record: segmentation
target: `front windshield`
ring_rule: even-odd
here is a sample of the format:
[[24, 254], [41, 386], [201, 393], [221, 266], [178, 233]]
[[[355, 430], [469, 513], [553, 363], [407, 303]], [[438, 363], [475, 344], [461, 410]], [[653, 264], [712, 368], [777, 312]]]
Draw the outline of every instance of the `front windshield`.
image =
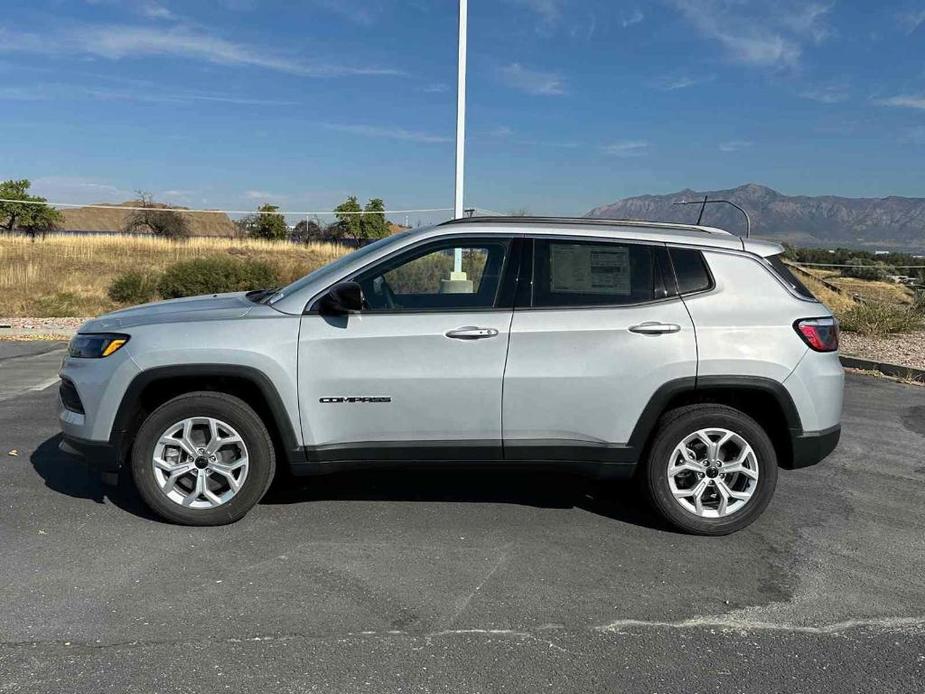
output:
[[336, 260], [319, 268], [281, 289], [266, 302], [272, 304], [300, 290], [309, 284], [317, 280], [321, 280], [330, 275], [335, 275], [345, 267], [394, 243], [399, 242], [412, 233], [411, 231], [405, 231], [378, 240], [343, 256]]

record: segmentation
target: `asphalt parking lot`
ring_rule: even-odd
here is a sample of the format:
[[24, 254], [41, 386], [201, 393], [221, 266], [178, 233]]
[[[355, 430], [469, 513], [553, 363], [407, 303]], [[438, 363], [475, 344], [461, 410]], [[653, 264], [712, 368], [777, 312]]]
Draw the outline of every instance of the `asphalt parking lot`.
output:
[[669, 531], [640, 503], [634, 490], [559, 475], [501, 471], [354, 472], [278, 488], [244, 520], [229, 527], [194, 529], [159, 523], [144, 509], [128, 483], [108, 492], [83, 466], [57, 450], [56, 389], [31, 390], [47, 383], [56, 345], [11, 346], [0, 342], [0, 692], [176, 692], [180, 691], [369, 692], [625, 691], [630, 692], [920, 692], [925, 690], [925, 389], [857, 375], [849, 375], [842, 444], [826, 462], [803, 471], [782, 471], [775, 499], [758, 523], [726, 538], [693, 538]]

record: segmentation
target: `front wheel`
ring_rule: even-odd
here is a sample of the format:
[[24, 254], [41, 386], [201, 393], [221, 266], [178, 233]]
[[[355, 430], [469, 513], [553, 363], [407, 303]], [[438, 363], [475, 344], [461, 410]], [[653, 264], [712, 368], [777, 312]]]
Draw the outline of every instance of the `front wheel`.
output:
[[229, 394], [202, 391], [185, 394], [169, 400], [149, 415], [142, 425], [133, 446], [131, 464], [134, 479], [140, 494], [151, 509], [167, 520], [186, 525], [219, 525], [234, 522], [247, 513], [267, 491], [275, 471], [275, 458], [271, 437], [259, 416], [243, 401]]
[[749, 525], [763, 512], [772, 497], [777, 481], [777, 460], [773, 444], [764, 429], [750, 417], [735, 409], [720, 405], [704, 404], [683, 407], [667, 414], [661, 421], [647, 461], [646, 479], [649, 496], [656, 510], [672, 525], [690, 534], [721, 535], [732, 533]]

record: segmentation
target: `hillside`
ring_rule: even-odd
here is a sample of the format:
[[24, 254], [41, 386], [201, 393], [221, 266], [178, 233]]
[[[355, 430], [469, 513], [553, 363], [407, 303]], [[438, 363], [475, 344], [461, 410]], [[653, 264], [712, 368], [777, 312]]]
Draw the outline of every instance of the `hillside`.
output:
[[[131, 200], [118, 204], [99, 203], [100, 206], [62, 209], [64, 220], [61, 226], [63, 230], [73, 231], [121, 232], [124, 228], [126, 220], [130, 212], [119, 208], [141, 206], [141, 201]], [[190, 212], [185, 213], [189, 221], [191, 236], [213, 236], [230, 237], [239, 235], [237, 229], [232, 221], [224, 212]], [[155, 203], [154, 207], [174, 209], [180, 211], [186, 208], [174, 207]]]
[[[925, 252], [925, 198], [908, 198], [893, 196], [878, 199], [829, 196], [787, 196], [763, 185], [747, 184], [730, 190], [698, 191], [688, 189], [665, 195], [647, 195], [627, 198], [593, 209], [586, 215], [592, 217], [688, 222], [696, 221], [699, 208], [695, 206], [675, 206], [674, 201], [702, 199], [704, 195], [732, 200], [750, 212], [753, 234], [803, 246], [832, 247], [838, 246], [877, 249]], [[709, 205], [704, 217], [704, 224], [721, 227], [737, 233], [744, 231], [744, 220], [741, 213], [726, 205]]]

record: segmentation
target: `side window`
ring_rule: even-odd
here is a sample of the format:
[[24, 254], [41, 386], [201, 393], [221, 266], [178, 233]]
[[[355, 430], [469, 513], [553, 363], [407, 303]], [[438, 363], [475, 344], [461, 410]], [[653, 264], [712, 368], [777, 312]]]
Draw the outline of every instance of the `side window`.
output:
[[386, 310], [448, 310], [490, 308], [494, 306], [509, 247], [508, 240], [471, 241], [463, 240], [454, 243], [441, 242], [423, 247], [384, 262], [358, 276], [355, 280], [361, 284], [369, 311]]
[[678, 290], [681, 295], [706, 290], [712, 288], [712, 280], [702, 253], [698, 250], [678, 248], [670, 248], [669, 251], [678, 284]]
[[534, 249], [534, 274], [533, 307], [555, 307], [636, 304], [664, 298], [666, 294], [661, 269], [664, 252], [662, 247], [631, 243], [535, 239]]
[[818, 301], [812, 293], [793, 273], [790, 269], [783, 261], [780, 255], [776, 255], [765, 258], [783, 281], [787, 284], [799, 295], [805, 299], [809, 300]]

